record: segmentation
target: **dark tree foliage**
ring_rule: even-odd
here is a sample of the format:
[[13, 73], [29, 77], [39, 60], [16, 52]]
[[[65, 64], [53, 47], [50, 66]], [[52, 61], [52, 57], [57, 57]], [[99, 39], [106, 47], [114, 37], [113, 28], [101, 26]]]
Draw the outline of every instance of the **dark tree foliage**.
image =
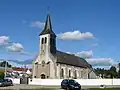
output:
[[116, 78], [117, 76], [117, 72], [115, 67], [113, 66], [112, 65], [109, 71], [111, 76], [111, 78]]
[[101, 75], [101, 77], [104, 78], [117, 78], [118, 75], [115, 67], [113, 66], [111, 66], [111, 68], [107, 70], [103, 68], [101, 69], [102, 68], [98, 68], [94, 69], [95, 73], [98, 75], [102, 74]]
[[0, 72], [0, 79], [3, 79], [4, 77], [4, 72]]
[[118, 74], [118, 78], [120, 78], [120, 70], [119, 68]]
[[120, 63], [118, 63], [118, 69], [119, 67], [118, 74], [118, 78], [120, 78]]
[[[4, 62], [0, 62], [0, 67], [5, 67], [6, 63], [6, 61], [2, 61]], [[11, 68], [12, 67], [7, 61], [7, 67]]]

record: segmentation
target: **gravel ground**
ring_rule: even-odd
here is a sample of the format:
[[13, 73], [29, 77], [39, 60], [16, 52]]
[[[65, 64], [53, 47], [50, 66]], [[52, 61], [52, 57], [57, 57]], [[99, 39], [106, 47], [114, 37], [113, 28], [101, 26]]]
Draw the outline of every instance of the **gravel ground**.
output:
[[[46, 86], [34, 85], [30, 85], [20, 84], [18, 85], [11, 86], [5, 87], [0, 87], [1, 90], [21, 90], [19, 89], [26, 90], [27, 89], [28, 90], [32, 89], [33, 90], [44, 90], [48, 88], [52, 90], [61, 90], [60, 87], [61, 86]], [[99, 86], [82, 86], [82, 89], [95, 88], [99, 88]], [[114, 88], [112, 87], [117, 88], [119, 87], [120, 89], [120, 86], [105, 86], [108, 88]]]

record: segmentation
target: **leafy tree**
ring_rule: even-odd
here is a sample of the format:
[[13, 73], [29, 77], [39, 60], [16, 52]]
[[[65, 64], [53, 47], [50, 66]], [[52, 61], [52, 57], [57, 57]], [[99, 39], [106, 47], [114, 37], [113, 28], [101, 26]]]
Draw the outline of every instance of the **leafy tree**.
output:
[[[0, 67], [5, 67], [6, 63], [6, 61], [4, 61], [0, 63]], [[7, 67], [11, 68], [13, 66], [11, 65], [10, 65], [7, 61]]]
[[120, 78], [120, 64], [119, 62], [118, 67], [119, 67], [118, 74], [118, 78]]
[[116, 69], [114, 66], [110, 66], [112, 67], [108, 70], [103, 69], [105, 68], [100, 69], [102, 68], [98, 68], [94, 69], [95, 73], [98, 75], [100, 75], [101, 74], [103, 79], [103, 77], [106, 78], [117, 78], [117, 74]]
[[0, 79], [3, 79], [4, 77], [4, 72], [0, 72]]
[[111, 78], [116, 78], [117, 76], [117, 72], [115, 67], [113, 66], [112, 65], [109, 71], [111, 76]]
[[120, 70], [119, 68], [118, 74], [118, 78], [120, 78]]

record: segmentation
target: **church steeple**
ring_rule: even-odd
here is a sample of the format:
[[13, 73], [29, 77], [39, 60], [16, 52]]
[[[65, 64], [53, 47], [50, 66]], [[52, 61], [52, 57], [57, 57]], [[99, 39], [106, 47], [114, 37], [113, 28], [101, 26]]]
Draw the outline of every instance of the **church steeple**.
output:
[[39, 34], [42, 35], [49, 34], [56, 37], [55, 33], [52, 31], [52, 27], [51, 23], [50, 14], [48, 14], [46, 20], [45, 25], [43, 31]]

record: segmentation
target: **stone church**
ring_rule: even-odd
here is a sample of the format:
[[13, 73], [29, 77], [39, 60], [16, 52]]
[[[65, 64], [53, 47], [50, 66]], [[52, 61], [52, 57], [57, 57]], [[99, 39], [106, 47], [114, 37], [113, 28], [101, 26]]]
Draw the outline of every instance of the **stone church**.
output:
[[56, 34], [53, 32], [52, 27], [50, 16], [50, 14], [48, 14], [46, 20], [44, 28], [42, 32], [41, 32], [39, 36], [40, 37], [39, 41], [40, 39], [39, 51], [38, 55], [35, 60], [33, 64], [33, 69], [32, 76], [33, 78], [50, 79], [56, 79], [71, 78], [78, 79], [82, 78], [86, 79], [89, 78], [89, 74], [92, 70], [92, 66], [84, 59], [79, 57], [72, 54], [64, 53], [66, 52], [58, 51], [56, 48]]

